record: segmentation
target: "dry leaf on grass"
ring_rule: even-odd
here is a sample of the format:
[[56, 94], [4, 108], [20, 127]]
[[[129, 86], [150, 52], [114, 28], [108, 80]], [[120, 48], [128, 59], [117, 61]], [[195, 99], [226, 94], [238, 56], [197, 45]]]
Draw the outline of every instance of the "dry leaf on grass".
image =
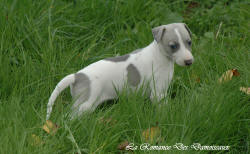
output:
[[250, 95], [250, 87], [240, 87], [240, 91], [246, 93], [244, 94]]
[[190, 1], [189, 3], [188, 1], [188, 4], [185, 10], [184, 9], [185, 14], [184, 12], [184, 17], [185, 17], [189, 16], [192, 12], [193, 11], [197, 8], [201, 6], [200, 5], [198, 2], [194, 2]]
[[195, 74], [192, 74], [191, 77], [192, 80], [198, 83], [200, 83], [201, 80], [200, 77]]
[[126, 148], [129, 144], [129, 142], [127, 141], [123, 141], [125, 142], [121, 142], [118, 146], [117, 149], [122, 150], [126, 150]]
[[150, 141], [151, 142], [155, 139], [160, 135], [160, 128], [157, 126], [153, 127], [152, 127], [144, 131], [143, 131], [142, 135], [146, 142], [147, 140], [147, 142]]
[[220, 84], [221, 83], [226, 82], [232, 80], [232, 77], [235, 76], [239, 76], [240, 74], [237, 69], [233, 69], [229, 70], [223, 73], [221, 77], [219, 79]]
[[44, 144], [44, 143], [39, 136], [38, 136], [34, 134], [32, 134], [31, 137], [31, 145], [36, 146], [38, 146]]
[[101, 117], [99, 120], [100, 123], [107, 124], [111, 124], [112, 125], [116, 123], [118, 121], [111, 119], [113, 118], [107, 118]]
[[49, 120], [48, 119], [44, 125], [43, 125], [42, 129], [48, 133], [49, 134], [54, 135], [57, 131], [59, 127], [51, 121]]

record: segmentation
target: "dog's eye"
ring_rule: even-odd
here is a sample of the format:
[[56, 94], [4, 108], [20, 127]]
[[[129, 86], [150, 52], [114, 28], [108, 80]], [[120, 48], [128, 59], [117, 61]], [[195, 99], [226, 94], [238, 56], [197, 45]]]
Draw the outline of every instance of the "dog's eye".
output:
[[172, 49], [176, 49], [177, 48], [177, 44], [170, 44], [170, 48]]
[[187, 42], [190, 47], [192, 44], [192, 43], [189, 39]]

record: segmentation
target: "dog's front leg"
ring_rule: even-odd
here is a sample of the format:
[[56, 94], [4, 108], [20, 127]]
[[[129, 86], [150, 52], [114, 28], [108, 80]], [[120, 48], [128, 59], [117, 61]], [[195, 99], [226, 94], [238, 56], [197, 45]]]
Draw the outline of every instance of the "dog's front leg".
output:
[[158, 93], [160, 94], [154, 93], [152, 92], [150, 96], [151, 101], [154, 102], [160, 103], [165, 102], [165, 97], [166, 97], [165, 93]]
[[153, 103], [158, 102], [156, 103], [165, 104], [167, 103], [166, 97], [167, 96], [166, 94], [168, 93], [166, 93], [170, 83], [170, 81], [167, 77], [167, 79], [161, 78], [157, 78], [154, 80], [152, 80], [150, 85], [151, 89], [150, 98]]
[[154, 86], [152, 89], [150, 96], [150, 98], [153, 103], [155, 102], [160, 103], [165, 102], [165, 98], [166, 96], [165, 91], [166, 93], [165, 88], [163, 88], [160, 86]]

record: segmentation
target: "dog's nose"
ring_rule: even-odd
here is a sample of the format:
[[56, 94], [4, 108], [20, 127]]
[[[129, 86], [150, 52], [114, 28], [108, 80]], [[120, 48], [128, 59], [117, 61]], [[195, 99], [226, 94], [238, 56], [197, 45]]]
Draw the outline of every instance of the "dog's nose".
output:
[[188, 59], [190, 60], [185, 60], [184, 62], [186, 66], [188, 66], [192, 64], [192, 59]]

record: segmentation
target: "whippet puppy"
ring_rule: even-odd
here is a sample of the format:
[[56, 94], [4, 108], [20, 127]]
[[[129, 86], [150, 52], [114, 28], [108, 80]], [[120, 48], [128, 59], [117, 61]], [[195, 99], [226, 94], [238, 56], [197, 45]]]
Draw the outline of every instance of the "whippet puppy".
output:
[[142, 49], [138, 49], [131, 53], [126, 55], [108, 58], [101, 60], [89, 65], [76, 73], [68, 75], [61, 80], [57, 85], [51, 95], [47, 107], [47, 114], [46, 118], [48, 120], [52, 111], [52, 107], [58, 95], [66, 88], [70, 86], [72, 96], [75, 101], [73, 107], [72, 107], [74, 114], [79, 115], [86, 111], [92, 111], [100, 104], [106, 100], [117, 98], [117, 92], [121, 91], [126, 84], [133, 88], [137, 87], [143, 84], [145, 80], [149, 81], [150, 94], [150, 98], [156, 97], [159, 101], [164, 97], [165, 93], [168, 88], [173, 76], [174, 70], [174, 62], [181, 66], [188, 66], [192, 64], [194, 60], [191, 51], [191, 33], [188, 27], [183, 23], [172, 23], [174, 24], [163, 25], [152, 29], [152, 33], [154, 39], [152, 43]]

